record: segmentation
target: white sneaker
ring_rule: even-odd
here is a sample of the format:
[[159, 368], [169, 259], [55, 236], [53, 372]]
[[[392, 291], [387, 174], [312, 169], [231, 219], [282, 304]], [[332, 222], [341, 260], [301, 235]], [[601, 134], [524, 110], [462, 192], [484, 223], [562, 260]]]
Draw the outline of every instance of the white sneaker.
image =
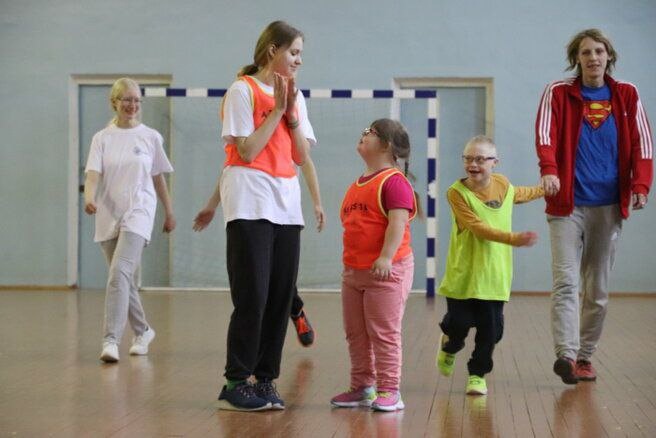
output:
[[150, 326], [147, 331], [143, 332], [141, 335], [137, 336], [133, 339], [133, 343], [129, 350], [129, 355], [146, 355], [148, 352], [148, 347], [150, 343], [155, 337], [155, 331]]
[[103, 362], [110, 363], [118, 362], [119, 358], [118, 345], [112, 342], [104, 342], [102, 352], [100, 358]]

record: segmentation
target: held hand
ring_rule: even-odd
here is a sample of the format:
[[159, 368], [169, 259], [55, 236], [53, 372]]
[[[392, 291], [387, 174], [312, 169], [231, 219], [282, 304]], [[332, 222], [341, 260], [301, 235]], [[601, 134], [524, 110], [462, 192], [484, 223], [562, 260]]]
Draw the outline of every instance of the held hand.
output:
[[176, 225], [176, 221], [173, 215], [167, 215], [164, 222], [163, 227], [163, 232], [165, 233], [169, 233], [173, 231], [175, 229]]
[[215, 213], [215, 209], [205, 208], [198, 213], [194, 220], [193, 230], [197, 232], [201, 231], [209, 225], [213, 219]]
[[295, 84], [295, 79], [293, 76], [286, 79], [287, 85], [286, 117], [288, 123], [292, 123], [296, 120], [295, 107], [296, 103], [296, 99], [298, 91]]
[[525, 231], [527, 232], [523, 232], [519, 233], [519, 236], [518, 241], [516, 246], [521, 247], [528, 247], [532, 246], [537, 242], [538, 238], [538, 237], [537, 233], [530, 231]]
[[541, 183], [544, 190], [546, 196], [554, 196], [559, 192], [560, 188], [560, 183], [559, 178], [555, 175], [544, 175], [541, 179]]
[[275, 109], [281, 111], [279, 112], [285, 113], [287, 109], [288, 94], [287, 79], [277, 73], [274, 73], [274, 89]]
[[392, 269], [392, 260], [384, 257], [380, 257], [375, 260], [372, 266], [370, 271], [376, 279], [383, 280], [388, 280], [390, 277]]
[[634, 193], [632, 196], [632, 204], [633, 210], [638, 210], [642, 209], [646, 206], [647, 202], [647, 196], [643, 194], [638, 193]]
[[84, 210], [86, 214], [91, 215], [95, 214], [97, 210], [96, 206], [94, 202], [89, 202], [85, 204], [85, 206]]
[[325, 225], [325, 214], [322, 206], [320, 205], [314, 207], [314, 212], [316, 220], [317, 226], [317, 231], [320, 232], [322, 231]]

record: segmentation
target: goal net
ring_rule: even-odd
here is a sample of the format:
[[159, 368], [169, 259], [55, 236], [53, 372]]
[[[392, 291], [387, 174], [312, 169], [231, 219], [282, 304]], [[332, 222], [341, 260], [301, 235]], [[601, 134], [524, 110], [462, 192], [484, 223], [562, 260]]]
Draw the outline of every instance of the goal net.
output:
[[[415, 272], [413, 289], [424, 290], [434, 288], [434, 219], [435, 215], [434, 198], [427, 198], [429, 183], [434, 191], [436, 93], [425, 90], [304, 90], [310, 119], [318, 142], [310, 151], [319, 177], [323, 207], [326, 214], [326, 226], [321, 233], [317, 232], [311, 197], [299, 168], [299, 181], [303, 192], [302, 205], [306, 225], [301, 234], [301, 258], [297, 283], [300, 289], [337, 290], [341, 283], [342, 228], [339, 217], [339, 210], [346, 189], [363, 171], [365, 165], [355, 149], [361, 133], [375, 119], [386, 117], [398, 118], [408, 129], [412, 147], [410, 170], [416, 177], [414, 186], [420, 197], [427, 219], [413, 221], [412, 226]], [[218, 111], [222, 90], [144, 88], [143, 112], [149, 111], [149, 98], [171, 98], [168, 121], [170, 136], [167, 152], [175, 169], [169, 180], [177, 223], [177, 229], [169, 236], [160, 233], [162, 214], [160, 206], [153, 236], [153, 244], [144, 251], [141, 282], [142, 287], [167, 287], [178, 289], [228, 288], [225, 226], [220, 205], [210, 226], [201, 232], [192, 231], [193, 219], [213, 191], [225, 157]]]

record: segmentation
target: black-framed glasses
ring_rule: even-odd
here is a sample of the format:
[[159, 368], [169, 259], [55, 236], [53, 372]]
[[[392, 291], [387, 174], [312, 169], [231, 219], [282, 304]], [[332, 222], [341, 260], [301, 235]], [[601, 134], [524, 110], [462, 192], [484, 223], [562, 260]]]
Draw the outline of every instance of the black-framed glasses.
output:
[[473, 162], [474, 162], [479, 165], [483, 165], [486, 161], [493, 160], [497, 159], [497, 157], [491, 156], [476, 156], [462, 155], [462, 159], [465, 164], [469, 164]]
[[367, 127], [369, 128], [364, 129], [361, 135], [363, 137], [367, 136], [367, 135], [371, 134], [377, 137], [380, 137], [378, 132], [373, 128], [371, 127]]

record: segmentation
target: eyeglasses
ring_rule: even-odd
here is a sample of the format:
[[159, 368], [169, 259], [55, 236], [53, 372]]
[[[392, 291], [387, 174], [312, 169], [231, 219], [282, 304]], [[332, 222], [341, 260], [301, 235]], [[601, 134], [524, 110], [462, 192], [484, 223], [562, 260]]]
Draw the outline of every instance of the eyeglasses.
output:
[[116, 100], [120, 101], [122, 103], [127, 104], [131, 103], [135, 104], [139, 104], [142, 103], [143, 99], [139, 98], [121, 98]]
[[368, 136], [366, 135], [372, 134], [377, 137], [380, 137], [379, 133], [373, 128], [369, 127], [365, 129], [364, 129], [361, 135], [363, 137]]
[[476, 156], [462, 155], [462, 159], [465, 164], [469, 164], [473, 162], [474, 162], [479, 165], [483, 165], [486, 161], [493, 160], [497, 159], [497, 157], [489, 156], [491, 157], [481, 156]]

